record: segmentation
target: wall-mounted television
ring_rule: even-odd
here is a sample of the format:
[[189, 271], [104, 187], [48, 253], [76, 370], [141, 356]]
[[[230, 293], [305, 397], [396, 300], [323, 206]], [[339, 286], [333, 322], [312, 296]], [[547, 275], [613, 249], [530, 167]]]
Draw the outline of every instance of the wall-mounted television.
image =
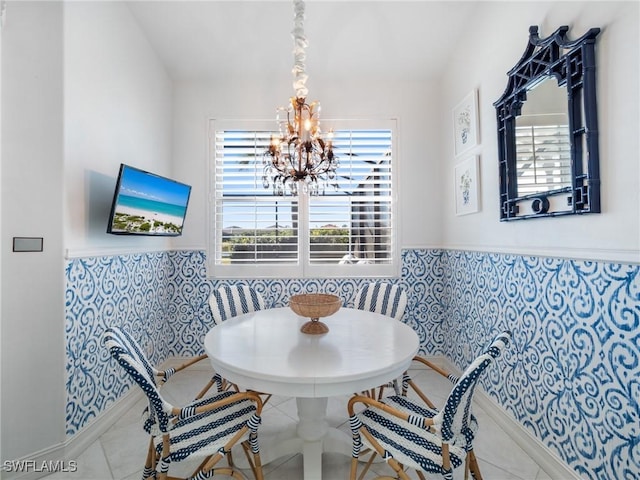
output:
[[107, 228], [107, 233], [118, 235], [179, 236], [182, 232], [192, 186], [121, 163], [117, 180]]

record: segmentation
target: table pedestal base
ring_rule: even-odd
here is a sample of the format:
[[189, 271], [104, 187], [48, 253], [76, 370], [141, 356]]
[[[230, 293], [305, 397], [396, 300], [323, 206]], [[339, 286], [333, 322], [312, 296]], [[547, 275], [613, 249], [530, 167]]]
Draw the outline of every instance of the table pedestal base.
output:
[[[262, 465], [265, 465], [278, 458], [303, 453], [304, 480], [322, 480], [322, 454], [326, 452], [333, 453], [339, 453], [347, 456], [351, 455], [352, 440], [347, 434], [335, 428], [329, 427], [326, 417], [328, 398], [296, 398], [299, 420], [297, 424], [272, 437], [259, 436]], [[238, 466], [243, 467], [246, 460], [240, 455], [233, 456]]]

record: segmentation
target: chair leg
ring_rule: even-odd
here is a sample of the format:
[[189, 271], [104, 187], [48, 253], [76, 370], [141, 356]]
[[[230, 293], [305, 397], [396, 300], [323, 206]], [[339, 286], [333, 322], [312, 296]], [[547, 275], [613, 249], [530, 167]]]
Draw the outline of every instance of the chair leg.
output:
[[200, 472], [203, 471], [205, 466], [208, 462], [212, 456], [213, 455], [207, 456], [192, 473], [189, 478], [194, 477]]
[[[239, 444], [241, 445], [256, 479], [257, 480], [263, 480], [263, 474], [260, 455], [259, 452], [253, 455], [253, 461], [248, 454], [250, 447], [246, 441]], [[203, 470], [204, 473], [208, 473], [223, 457], [229, 458], [229, 454], [225, 453], [223, 455], [220, 451], [210, 457]], [[230, 466], [216, 469], [216, 473], [227, 472], [223, 474], [242, 480], [244, 480], [244, 476], [237, 471], [231, 464]], [[224, 447], [224, 452], [230, 452], [233, 445], [235, 445], [239, 438], [247, 431], [248, 427], [245, 426], [236, 433], [227, 443]]]
[[449, 452], [449, 447], [448, 443], [443, 442], [441, 447], [442, 449], [442, 463], [443, 471], [446, 472], [451, 472], [452, 470]]
[[164, 459], [169, 458], [170, 452], [170, 438], [168, 434], [163, 434], [163, 445], [160, 463], [160, 471], [158, 475], [157, 480], [167, 480], [168, 476], [168, 463], [165, 462]]
[[363, 479], [373, 463], [373, 462], [377, 456], [377, 452], [374, 450], [368, 449], [364, 451], [361, 451], [359, 456], [357, 460], [360, 463], [364, 462], [363, 458], [367, 455], [369, 455], [368, 459], [362, 468], [362, 471], [358, 479], [361, 480]]
[[356, 458], [352, 458], [350, 471], [349, 480], [356, 480], [357, 471], [358, 463], [358, 459]]
[[467, 460], [469, 463], [469, 469], [473, 478], [476, 480], [482, 480], [482, 477], [477, 460], [477, 459], [473, 450], [470, 450], [467, 454]]
[[410, 480], [410, 478], [406, 473], [403, 468], [401, 464], [399, 464], [394, 458], [388, 460], [388, 465], [394, 470], [396, 474], [398, 479], [406, 480]]
[[[222, 475], [233, 478], [237, 480], [246, 480], [246, 477], [238, 471], [230, 467], [215, 468], [215, 475]], [[206, 470], [205, 474], [209, 472]], [[180, 480], [186, 480], [185, 478]], [[172, 480], [171, 478], [167, 480]]]
[[156, 457], [153, 439], [153, 437], [151, 437], [149, 442], [149, 446], [145, 462], [143, 474], [143, 480], [150, 478], [154, 478], [155, 476], [154, 474], [156, 470]]
[[[208, 457], [208, 460], [201, 470], [204, 474], [210, 471], [224, 456], [222, 453], [218, 452]], [[233, 467], [220, 467], [223, 468], [233, 470]]]
[[216, 382], [212, 379], [211, 379], [198, 394], [195, 398], [197, 400], [201, 399], [210, 389], [215, 383]]
[[469, 473], [470, 469], [469, 462], [469, 455], [465, 456], [464, 471], [464, 480], [469, 480]]
[[[363, 425], [360, 430], [361, 435], [365, 437], [373, 447], [374, 452], [384, 458], [384, 450], [375, 439], [367, 430]], [[396, 474], [398, 479], [405, 480], [411, 480], [404, 470], [401, 464], [400, 464], [393, 458], [387, 459], [387, 464], [393, 469]], [[353, 458], [352, 463], [352, 472], [355, 472], [354, 467], [353, 460], [358, 460]], [[354, 476], [351, 480], [355, 480]]]
[[[361, 472], [358, 477], [357, 472], [358, 467], [363, 461], [361, 456], [358, 458], [352, 458], [351, 465], [349, 480], [363, 480], [366, 474], [369, 470], [376, 456], [376, 452], [374, 451], [364, 465]], [[381, 480], [386, 477], [376, 477], [376, 480]], [[395, 480], [394, 478], [390, 480]]]
[[250, 444], [245, 441], [241, 445], [247, 459], [249, 465], [256, 480], [263, 480], [263, 472], [262, 467], [261, 458], [259, 453], [254, 453], [251, 459], [250, 453], [251, 449]]

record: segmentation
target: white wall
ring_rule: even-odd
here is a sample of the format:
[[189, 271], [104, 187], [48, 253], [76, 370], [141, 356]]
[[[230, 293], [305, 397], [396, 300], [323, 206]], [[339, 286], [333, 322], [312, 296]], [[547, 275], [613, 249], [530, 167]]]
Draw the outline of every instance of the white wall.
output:
[[[62, 126], [62, 63], [63, 49], [61, 4], [50, 2], [8, 2], [7, 17], [2, 33], [2, 125], [1, 224], [3, 248], [1, 254], [2, 277], [1, 346], [2, 370], [2, 460], [11, 459], [58, 444], [64, 439], [64, 307], [62, 241], [62, 185], [63, 159]], [[40, 253], [14, 253], [10, 250], [14, 236], [44, 237], [44, 251]]]
[[120, 162], [165, 176], [171, 176], [172, 85], [165, 69], [139, 28], [125, 4], [121, 2], [70, 2], [65, 5], [64, 108], [65, 112], [65, 245], [71, 256], [112, 251], [120, 253], [132, 250], [149, 250], [167, 248], [171, 243], [165, 238], [115, 236], [106, 234], [107, 222]]
[[[350, 79], [315, 78], [310, 71], [310, 98], [322, 101], [324, 118], [398, 117], [401, 242], [403, 247], [448, 247], [626, 260], [639, 260], [638, 72], [638, 3], [563, 2], [549, 3], [482, 2], [486, 6], [470, 26], [440, 83], [422, 79], [376, 80], [354, 72]], [[292, 93], [289, 71], [276, 79], [229, 79], [219, 84], [184, 82], [173, 85], [124, 5], [114, 2], [9, 2], [2, 40], [2, 114], [1, 217], [2, 377], [2, 459], [17, 457], [64, 441], [64, 249], [75, 255], [132, 249], [150, 250], [170, 245], [167, 240], [112, 237], [104, 233], [118, 165], [123, 161], [194, 185], [184, 236], [174, 242], [178, 248], [203, 248], [206, 244], [206, 197], [207, 127], [208, 118], [273, 118], [275, 106], [284, 104]], [[567, 23], [574, 38], [595, 25], [604, 28], [597, 47], [603, 214], [502, 223], [498, 221], [498, 183], [494, 101], [504, 92], [507, 72], [519, 58], [527, 42], [528, 25], [540, 25], [542, 36]], [[482, 212], [456, 218], [453, 204], [451, 108], [472, 88], [480, 89]], [[45, 252], [37, 254], [14, 254], [8, 251], [13, 235], [44, 236]], [[42, 392], [47, 392], [47, 408], [34, 409], [42, 403]], [[582, 248], [574, 248], [576, 239], [582, 240]]]
[[[0, 112], [2, 112], [2, 94], [1, 96], [2, 88], [2, 34], [5, 15], [5, 11], [0, 8]], [[2, 345], [2, 280], [2, 276], [0, 273], [0, 345]], [[5, 242], [2, 233], [2, 222], [0, 218], [0, 252], [4, 251]], [[2, 148], [0, 147], [0, 185], [2, 185]], [[0, 379], [0, 420], [1, 422], [2, 402], [2, 383]], [[2, 145], [2, 115], [0, 115], [0, 146]], [[2, 256], [0, 253], [0, 272], [2, 272]], [[0, 452], [2, 452], [2, 436], [0, 433]], [[2, 195], [0, 195], [0, 213], [2, 210]], [[0, 374], [1, 372], [2, 359], [0, 355]]]
[[[113, 237], [105, 233], [118, 168], [121, 161], [165, 175], [171, 174], [171, 81], [123, 2], [9, 2], [2, 34], [2, 209], [2, 358], [2, 461], [49, 451], [55, 461], [62, 456], [54, 451], [65, 442], [65, 381], [64, 256], [67, 249], [73, 255], [82, 253], [169, 248], [168, 239]], [[44, 253], [10, 253], [12, 236], [44, 236]], [[78, 358], [70, 368], [82, 368], [83, 358]]]
[[[593, 2], [482, 2], [473, 23], [460, 33], [458, 54], [452, 56], [449, 67], [438, 82], [416, 79], [384, 82], [350, 71], [350, 81], [309, 73], [309, 99], [322, 101], [324, 119], [369, 116], [389, 116], [399, 118], [399, 158], [401, 241], [402, 247], [437, 247], [627, 261], [640, 261], [640, 232], [637, 153], [638, 149], [638, 79], [638, 2]], [[528, 40], [528, 26], [537, 24], [543, 37], [565, 24], [570, 25], [569, 38], [576, 38], [592, 27], [602, 27], [597, 46], [599, 123], [603, 214], [509, 222], [499, 222], [497, 140], [494, 103], [506, 89], [507, 71], [520, 59]], [[287, 71], [280, 78], [245, 79], [234, 78], [222, 83], [178, 82], [175, 87], [174, 169], [183, 180], [195, 185], [183, 237], [175, 243], [182, 248], [204, 248], [206, 244], [206, 206], [207, 118], [271, 118], [276, 106], [283, 105], [292, 93]], [[453, 168], [463, 157], [456, 159], [453, 152], [452, 109], [473, 88], [479, 89], [480, 145], [475, 151], [481, 158], [481, 210], [478, 214], [455, 216]]]
[[[440, 220], [441, 212], [437, 206], [440, 186], [440, 139], [439, 95], [435, 84], [427, 81], [377, 81], [371, 78], [336, 81], [330, 78], [314, 79], [310, 73], [309, 100], [319, 100], [322, 104], [322, 125], [328, 129], [332, 119], [375, 118], [398, 118], [398, 166], [401, 237], [403, 247], [420, 246], [437, 246], [441, 243]], [[206, 248], [206, 221], [207, 127], [209, 118], [224, 119], [271, 119], [275, 128], [275, 108], [285, 104], [293, 93], [290, 76], [284, 72], [283, 78], [242, 81], [234, 78], [225, 83], [178, 82], [175, 87], [174, 169], [180, 178], [194, 186], [183, 235], [175, 244], [182, 248]]]
[[[458, 217], [454, 214], [452, 170], [455, 164], [451, 141], [445, 141], [442, 162], [445, 208], [442, 226], [445, 246], [453, 248], [633, 262], [640, 261], [640, 198], [639, 194], [640, 164], [638, 160], [640, 47], [638, 2], [486, 2], [468, 31], [442, 80], [443, 117], [449, 113], [449, 106], [454, 105], [473, 88], [479, 89], [479, 101], [481, 144], [477, 150], [481, 158], [482, 209], [480, 213]], [[578, 38], [594, 26], [602, 29], [596, 43], [597, 89], [600, 153], [602, 213], [511, 222], [499, 222], [499, 192], [495, 109], [492, 104], [501, 96], [507, 86], [507, 73], [521, 57], [527, 44], [529, 25], [538, 25], [540, 37], [547, 37], [562, 25], [569, 25], [569, 39]], [[446, 139], [452, 138], [452, 132], [446, 131]]]

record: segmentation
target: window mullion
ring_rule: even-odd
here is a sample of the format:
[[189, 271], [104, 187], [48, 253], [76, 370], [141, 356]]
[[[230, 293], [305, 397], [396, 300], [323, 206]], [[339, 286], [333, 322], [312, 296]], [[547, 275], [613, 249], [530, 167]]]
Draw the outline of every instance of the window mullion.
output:
[[306, 272], [309, 264], [310, 252], [310, 203], [308, 194], [302, 193], [298, 195], [299, 207], [299, 220], [298, 241], [298, 247], [300, 254], [300, 264], [304, 275]]
[[[212, 187], [211, 204], [210, 267], [215, 276], [244, 277], [250, 276], [281, 277], [368, 276], [389, 275], [398, 265], [395, 232], [395, 181], [392, 174], [392, 129], [335, 129], [335, 144], [342, 170], [337, 178], [339, 190], [328, 189], [325, 195], [312, 197], [302, 193], [297, 197], [277, 197], [262, 186], [262, 151], [268, 147], [270, 131], [246, 128], [251, 122], [239, 122], [244, 126], [230, 130], [216, 128], [212, 140]], [[361, 254], [358, 262], [342, 262], [352, 251]]]

